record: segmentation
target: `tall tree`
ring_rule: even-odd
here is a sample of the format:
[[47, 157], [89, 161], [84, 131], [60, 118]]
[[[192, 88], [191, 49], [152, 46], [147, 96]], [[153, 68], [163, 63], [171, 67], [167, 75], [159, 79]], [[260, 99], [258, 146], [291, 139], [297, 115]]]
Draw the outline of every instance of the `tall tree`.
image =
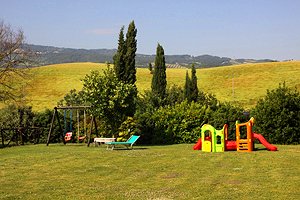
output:
[[191, 80], [189, 76], [188, 69], [186, 72], [186, 76], [184, 88], [184, 98], [188, 100], [190, 103], [191, 99]]
[[198, 98], [199, 90], [198, 91], [197, 81], [196, 70], [194, 64], [192, 66], [191, 78], [190, 85], [190, 89], [191, 95], [190, 93], [191, 101], [195, 101], [196, 102]]
[[125, 81], [126, 83], [135, 84], [136, 80], [136, 73], [135, 60], [137, 48], [137, 42], [136, 38], [137, 32], [134, 21], [133, 21], [129, 24], [128, 28], [128, 32], [127, 30], [125, 45], [126, 45], [125, 64]]
[[[114, 70], [116, 74], [117, 79], [122, 82], [126, 84], [131, 84], [135, 86], [136, 78], [135, 58], [137, 49], [137, 39], [136, 41], [137, 30], [135, 26], [134, 21], [133, 21], [129, 24], [128, 29], [126, 35], [126, 40], [124, 40], [124, 27], [122, 27], [120, 31], [118, 44], [118, 48], [117, 52], [114, 57]], [[127, 109], [127, 116], [133, 116], [135, 112], [136, 108], [135, 99], [136, 101], [137, 93], [137, 89], [135, 89], [135, 92], [130, 94], [132, 95], [128, 97], [132, 103], [130, 105]]]
[[150, 74], [153, 74], [153, 70], [152, 72], [153, 68], [151, 62], [148, 64], [148, 68], [150, 72]]
[[24, 83], [23, 79], [28, 77], [28, 74], [25, 69], [33, 63], [33, 54], [31, 50], [25, 48], [24, 43], [24, 35], [22, 30], [18, 30], [16, 31], [11, 28], [11, 26], [6, 24], [2, 21], [0, 21], [0, 101], [13, 100], [17, 100], [23, 96], [22, 91], [22, 84]]
[[115, 54], [113, 59], [114, 61], [114, 68], [117, 78], [122, 81], [125, 81], [125, 59], [126, 49], [124, 37], [124, 25], [121, 29], [119, 34], [118, 47], [117, 53]]
[[155, 64], [154, 69], [154, 75], [153, 73], [151, 88], [153, 93], [162, 99], [164, 99], [166, 95], [166, 88], [167, 84], [166, 75], [166, 68], [165, 61], [164, 50], [163, 48], [159, 43], [156, 50]]
[[118, 132], [118, 129], [124, 120], [129, 116], [128, 112], [131, 111], [132, 105], [136, 103], [132, 100], [132, 96], [136, 95], [136, 89], [135, 85], [131, 84], [127, 84], [122, 81], [118, 80], [115, 74], [113, 69], [109, 68], [102, 73], [98, 71], [93, 71], [89, 74], [87, 74], [83, 80], [83, 87], [82, 94], [86, 102], [93, 106], [92, 114], [101, 118], [105, 122], [104, 124], [106, 127], [106, 131], [115, 134]]

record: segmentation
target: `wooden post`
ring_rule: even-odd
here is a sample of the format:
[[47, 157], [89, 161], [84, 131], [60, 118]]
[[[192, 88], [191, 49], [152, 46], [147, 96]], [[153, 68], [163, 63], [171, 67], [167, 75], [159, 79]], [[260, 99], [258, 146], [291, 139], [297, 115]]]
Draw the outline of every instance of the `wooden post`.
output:
[[55, 108], [56, 110], [56, 117], [58, 122], [59, 128], [60, 134], [61, 132], [62, 139], [64, 144], [66, 144], [66, 142], [64, 138], [64, 136], [65, 136], [62, 128], [61, 125], [59, 117], [59, 112], [58, 114], [57, 108]]
[[92, 132], [93, 126], [94, 117], [92, 115], [91, 121], [90, 130], [87, 136], [88, 138], [88, 145], [87, 145], [89, 148], [91, 136]]
[[99, 137], [97, 128], [96, 119], [97, 118], [93, 117], [93, 121], [95, 126], [96, 136]]

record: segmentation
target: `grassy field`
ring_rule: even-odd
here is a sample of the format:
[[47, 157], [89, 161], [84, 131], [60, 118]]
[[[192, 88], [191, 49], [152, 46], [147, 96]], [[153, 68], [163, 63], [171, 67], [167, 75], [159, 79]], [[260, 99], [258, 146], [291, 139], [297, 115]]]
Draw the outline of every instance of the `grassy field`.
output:
[[[205, 92], [214, 93], [219, 100], [234, 102], [247, 108], [254, 106], [258, 99], [262, 97], [266, 94], [266, 90], [277, 88], [279, 83], [286, 81], [287, 86], [296, 87], [300, 92], [300, 61], [282, 62], [240, 65], [197, 70], [198, 84], [199, 88]], [[81, 79], [92, 70], [101, 70], [106, 68], [106, 64], [90, 63], [71, 63], [69, 64], [62, 64], [46, 66], [32, 69], [33, 78], [26, 90], [28, 95], [28, 99], [34, 110], [42, 110], [45, 108], [53, 108], [60, 99], [68, 92], [72, 89], [80, 90], [82, 87]], [[167, 69], [167, 81], [169, 86], [173, 84], [183, 86], [185, 79], [186, 69]], [[150, 89], [152, 76], [147, 69], [137, 69], [137, 87], [141, 93], [146, 89]]]
[[279, 152], [268, 152], [259, 145], [259, 150], [251, 153], [232, 152], [218, 153], [208, 153], [192, 150], [192, 144], [187, 144], [164, 146], [138, 146], [133, 150], [107, 150], [103, 147], [87, 147], [82, 145], [68, 144], [66, 146], [57, 144], [50, 144], [50, 146], [42, 145], [30, 145], [0, 149], [0, 199], [300, 199], [299, 185], [300, 181], [300, 146], [290, 146], [278, 145]]

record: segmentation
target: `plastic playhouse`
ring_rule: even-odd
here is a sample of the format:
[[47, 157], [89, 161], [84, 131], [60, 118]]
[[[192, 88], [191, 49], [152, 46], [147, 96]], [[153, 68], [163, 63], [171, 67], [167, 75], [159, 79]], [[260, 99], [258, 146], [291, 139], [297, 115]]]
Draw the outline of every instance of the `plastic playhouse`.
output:
[[[242, 123], [236, 122], [236, 140], [228, 140], [228, 126], [226, 123], [221, 130], [216, 130], [212, 125], [206, 124], [201, 127], [201, 137], [198, 141], [194, 146], [194, 150], [201, 150], [205, 152], [222, 152], [232, 150], [236, 150], [240, 152], [250, 152], [254, 150], [254, 140], [256, 139], [265, 146], [268, 150], [273, 151], [277, 151], [277, 147], [267, 142], [267, 141], [261, 134], [255, 133], [251, 130], [254, 124], [254, 118], [252, 117], [248, 122]], [[243, 135], [242, 133], [242, 128], [246, 131]]]

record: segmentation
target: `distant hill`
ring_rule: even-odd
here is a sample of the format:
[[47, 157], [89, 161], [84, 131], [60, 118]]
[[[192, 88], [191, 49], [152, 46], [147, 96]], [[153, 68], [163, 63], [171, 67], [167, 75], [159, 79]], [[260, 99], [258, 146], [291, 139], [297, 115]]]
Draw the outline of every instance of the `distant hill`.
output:
[[[278, 87], [278, 84], [285, 81], [288, 87], [295, 88], [300, 92], [300, 61], [295, 61], [291, 62], [282, 62], [270, 63], [248, 64], [237, 65], [226, 67], [222, 67], [199, 69], [197, 70], [198, 84], [198, 88], [203, 92], [215, 94], [217, 98], [223, 102], [232, 102], [245, 108], [249, 108], [254, 107], [258, 99], [266, 95], [267, 89], [273, 89]], [[70, 63], [45, 66], [31, 69], [32, 76], [32, 80], [24, 90], [26, 92], [29, 105], [33, 106], [33, 110], [42, 110], [45, 108], [53, 108], [61, 98], [72, 89], [81, 90], [82, 86], [81, 80], [92, 70], [101, 70], [106, 68], [105, 63], [84, 63]], [[151, 89], [151, 82], [152, 76], [147, 68], [137, 68], [137, 80], [136, 84], [139, 92], [143, 93], [143, 91]], [[168, 86], [175, 85], [183, 87], [185, 82], [186, 69], [166, 69]]]
[[[27, 47], [33, 50], [38, 56], [38, 60], [41, 65], [46, 65], [63, 63], [84, 62], [94, 62], [103, 63], [108, 62], [113, 63], [113, 56], [116, 52], [116, 49], [82, 49], [62, 48], [50, 46], [34, 45], [30, 44], [26, 44], [26, 48]], [[225, 66], [248, 63], [276, 62], [275, 60], [265, 59], [261, 60], [249, 59], [233, 59], [226, 57], [222, 57], [207, 55], [194, 56], [188, 55], [166, 55], [166, 63], [169, 68], [177, 68], [186, 67], [194, 63], [197, 68], [205, 68], [221, 66]], [[151, 55], [137, 54], [136, 59], [136, 63], [137, 67], [147, 67], [149, 62], [154, 63], [155, 55]]]

